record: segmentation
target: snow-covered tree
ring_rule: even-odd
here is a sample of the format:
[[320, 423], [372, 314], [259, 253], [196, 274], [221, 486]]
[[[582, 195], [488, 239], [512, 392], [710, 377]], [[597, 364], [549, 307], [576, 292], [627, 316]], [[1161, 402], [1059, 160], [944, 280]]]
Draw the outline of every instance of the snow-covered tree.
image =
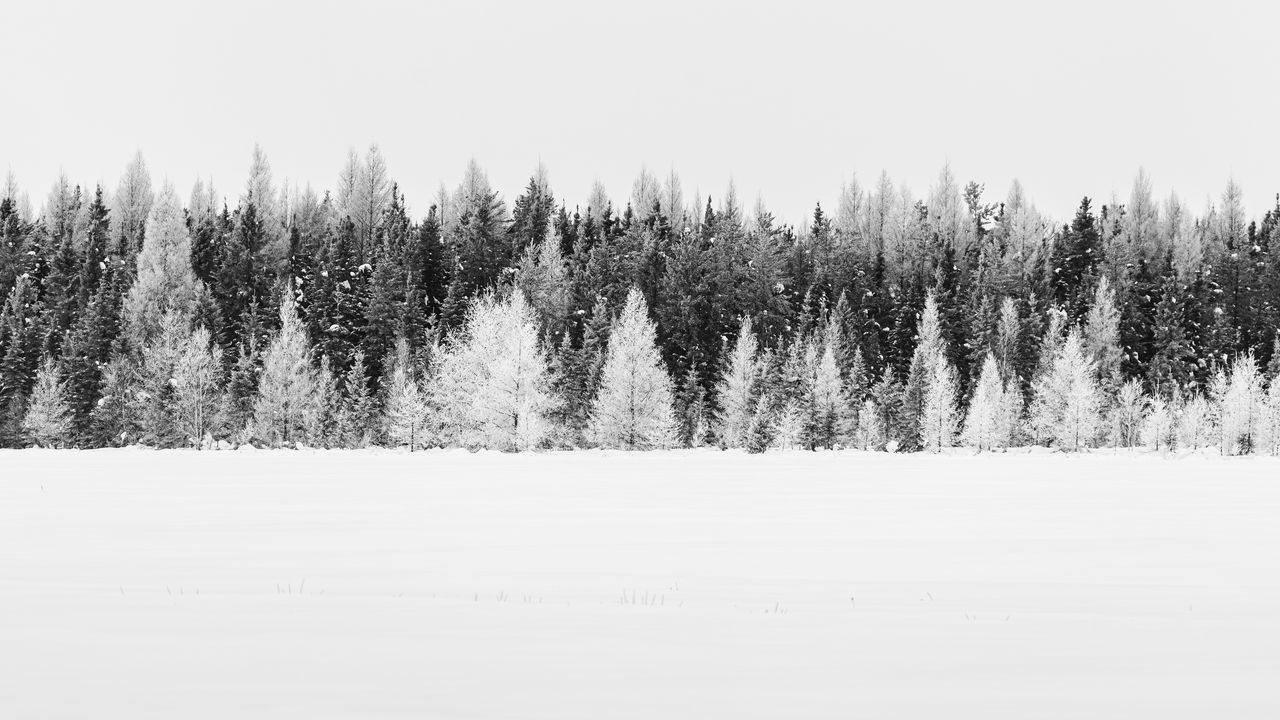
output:
[[902, 414], [902, 425], [905, 431], [904, 443], [908, 449], [917, 449], [923, 445], [922, 429], [924, 420], [924, 407], [929, 394], [929, 384], [937, 372], [938, 358], [945, 360], [946, 348], [942, 335], [936, 294], [931, 290], [927, 295], [917, 334], [917, 344], [914, 350], [905, 389], [903, 393]]
[[1044, 376], [1033, 385], [1034, 396], [1031, 412], [1032, 421], [1042, 436], [1049, 437], [1056, 447], [1065, 451], [1078, 451], [1092, 446], [1098, 433], [1101, 400], [1096, 378], [1096, 369], [1093, 360], [1086, 355], [1080, 333], [1072, 329]]
[[1005, 297], [1002, 301], [997, 325], [996, 336], [993, 351], [1003, 382], [1013, 381], [1017, 376], [1021, 351], [1021, 322], [1015, 302], [1012, 297]]
[[369, 388], [368, 375], [363, 352], [357, 351], [349, 368], [343, 377], [338, 409], [335, 419], [336, 438], [333, 443], [340, 447], [355, 448], [364, 447], [371, 443], [376, 412], [375, 399]]
[[727, 359], [725, 368], [716, 387], [716, 397], [720, 408], [717, 417], [716, 432], [722, 446], [729, 448], [744, 448], [748, 441], [748, 433], [755, 410], [756, 380], [758, 372], [757, 343], [749, 317], [743, 317], [736, 342]]
[[958, 385], [955, 371], [942, 353], [937, 353], [933, 358], [929, 381], [925, 392], [920, 431], [924, 449], [935, 452], [953, 446], [960, 418], [956, 400]]
[[1280, 455], [1280, 381], [1272, 380], [1261, 402], [1261, 414], [1259, 438], [1255, 452], [1270, 455]]
[[671, 445], [675, 429], [672, 383], [656, 346], [656, 328], [648, 316], [647, 306], [639, 289], [633, 287], [629, 293], [623, 310], [611, 332], [601, 377], [601, 386], [593, 407], [592, 420], [592, 435], [600, 447], [634, 450], [664, 448]]
[[1120, 344], [1120, 313], [1116, 305], [1115, 294], [1111, 288], [1107, 276], [1099, 278], [1094, 300], [1087, 315], [1084, 330], [1084, 340], [1087, 354], [1094, 361], [1102, 387], [1113, 387], [1119, 382], [1121, 361], [1123, 356]]
[[974, 391], [965, 420], [962, 435], [962, 442], [967, 446], [980, 450], [991, 450], [1003, 446], [1001, 437], [1004, 418], [1006, 411], [1003, 384], [997, 362], [993, 353], [988, 353], [985, 357], [979, 379]]
[[842, 442], [849, 429], [850, 415], [846, 393], [837, 363], [832, 342], [823, 343], [821, 354], [817, 357], [812, 379], [812, 402], [809, 434], [811, 446], [832, 449]]
[[1265, 396], [1262, 377], [1252, 353], [1244, 353], [1237, 356], [1231, 365], [1229, 375], [1220, 371], [1210, 385], [1216, 401], [1220, 448], [1223, 455], [1246, 454], [1253, 451], [1261, 428], [1263, 404]]
[[178, 431], [190, 444], [200, 447], [217, 426], [221, 403], [221, 348], [212, 339], [208, 330], [201, 326], [191, 333], [180, 354], [173, 375], [173, 401]]
[[179, 433], [176, 414], [175, 393], [175, 380], [179, 363], [190, 341], [189, 319], [182, 312], [169, 309], [160, 319], [155, 332], [140, 349], [136, 366], [130, 368], [135, 378], [136, 393], [133, 397], [132, 415], [137, 427], [139, 441], [155, 447], [174, 447], [184, 439]]
[[428, 399], [417, 379], [407, 341], [404, 337], [399, 337], [396, 343], [385, 382], [384, 422], [385, 434], [393, 447], [407, 447], [410, 451], [427, 446], [430, 439], [427, 432], [429, 410]]
[[874, 400], [868, 399], [862, 402], [857, 417], [857, 422], [853, 437], [854, 446], [863, 450], [871, 450], [881, 448], [886, 441], [884, 428], [881, 419], [881, 413]]
[[1147, 410], [1143, 418], [1141, 433], [1143, 444], [1157, 451], [1163, 450], [1168, 451], [1173, 449], [1177, 436], [1177, 428], [1175, 414], [1175, 409], [1170, 401], [1160, 396], [1155, 396], [1147, 404]]
[[1177, 440], [1179, 447], [1197, 450], [1210, 445], [1214, 442], [1214, 432], [1211, 406], [1202, 394], [1196, 393], [1185, 400], [1182, 404], [1176, 418], [1177, 430]]
[[1112, 400], [1109, 414], [1110, 424], [1109, 432], [1113, 447], [1130, 448], [1139, 444], [1148, 402], [1142, 388], [1141, 382], [1135, 379], [1131, 379], [1119, 387]]
[[285, 291], [280, 310], [280, 331], [270, 340], [263, 357], [263, 362], [253, 414], [254, 431], [257, 438], [273, 446], [288, 446], [309, 440], [306, 430], [313, 425], [314, 414], [322, 411], [321, 387], [317, 369], [311, 362], [311, 352], [304, 327], [298, 318], [292, 292]]
[[505, 301], [488, 294], [479, 298], [470, 309], [465, 326], [444, 351], [436, 383], [445, 424], [452, 430], [452, 442], [465, 446], [508, 451], [522, 451], [537, 448], [551, 429], [546, 419], [551, 407], [547, 358], [539, 346], [536, 319], [522, 292], [517, 290]]
[[806, 448], [805, 433], [805, 427], [807, 423], [806, 413], [799, 401], [791, 400], [786, 403], [775, 419], [773, 425], [771, 449], [784, 450], [797, 450]]
[[65, 396], [65, 388], [56, 362], [50, 357], [46, 357], [39, 369], [25, 415], [22, 420], [22, 429], [34, 444], [43, 447], [59, 447], [66, 441], [70, 430], [71, 416]]
[[154, 199], [151, 177], [141, 152], [138, 151], [127, 167], [119, 182], [117, 189], [112, 199], [111, 216], [124, 250], [129, 253], [137, 252], [142, 244], [146, 226]]
[[195, 311], [202, 287], [191, 266], [191, 244], [183, 209], [172, 185], [167, 183], [152, 204], [146, 223], [145, 237], [137, 262], [137, 276], [124, 302], [124, 319], [127, 336], [133, 348], [141, 348], [158, 333], [161, 319], [166, 313], [175, 313], [188, 324]]
[[536, 316], [537, 326], [543, 336], [556, 337], [562, 333], [569, 314], [571, 284], [567, 267], [561, 252], [561, 236], [553, 227], [548, 227], [544, 239], [526, 249], [517, 273], [517, 285], [527, 299]]

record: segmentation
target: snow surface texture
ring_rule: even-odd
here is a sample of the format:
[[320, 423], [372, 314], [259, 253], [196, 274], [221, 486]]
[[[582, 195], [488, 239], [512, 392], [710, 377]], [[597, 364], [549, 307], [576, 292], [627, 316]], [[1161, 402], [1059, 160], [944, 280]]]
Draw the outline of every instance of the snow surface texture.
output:
[[1098, 454], [908, 455], [797, 452], [750, 456], [733, 452], [470, 454], [466, 453], [123, 451], [0, 451], [0, 718], [860, 718], [1280, 718], [1280, 464], [1271, 459]]

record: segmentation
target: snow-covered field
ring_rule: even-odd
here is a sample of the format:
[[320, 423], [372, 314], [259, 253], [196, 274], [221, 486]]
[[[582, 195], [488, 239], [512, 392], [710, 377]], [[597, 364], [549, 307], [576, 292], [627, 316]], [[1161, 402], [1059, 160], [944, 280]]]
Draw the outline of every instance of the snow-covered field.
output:
[[715, 451], [498, 455], [460, 452], [164, 452], [126, 451], [0, 451], [0, 718], [813, 718], [1276, 718], [1280, 704], [1280, 462], [1262, 458], [1020, 454], [940, 456], [802, 452], [753, 456]]

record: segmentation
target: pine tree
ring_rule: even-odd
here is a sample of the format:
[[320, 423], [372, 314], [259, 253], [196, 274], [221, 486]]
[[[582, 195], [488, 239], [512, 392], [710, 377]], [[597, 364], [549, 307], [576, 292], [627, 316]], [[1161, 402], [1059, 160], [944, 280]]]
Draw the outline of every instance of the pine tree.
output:
[[271, 446], [288, 447], [307, 439], [306, 429], [314, 423], [314, 415], [321, 411], [322, 399], [319, 395], [320, 385], [317, 369], [311, 364], [311, 350], [303, 327], [297, 316], [293, 293], [285, 291], [280, 308], [280, 328], [265, 350], [256, 401], [253, 406], [253, 424], [255, 437]]
[[628, 296], [623, 310], [611, 332], [606, 356], [601, 375], [601, 387], [593, 407], [592, 436], [600, 447], [633, 450], [668, 448], [673, 442], [675, 425], [672, 408], [672, 384], [656, 347], [656, 328], [648, 317], [647, 306], [638, 288], [633, 287]]
[[71, 423], [70, 413], [65, 396], [64, 387], [57, 364], [51, 357], [46, 357], [40, 367], [26, 412], [22, 422], [22, 428], [31, 442], [41, 447], [61, 447], [68, 439]]

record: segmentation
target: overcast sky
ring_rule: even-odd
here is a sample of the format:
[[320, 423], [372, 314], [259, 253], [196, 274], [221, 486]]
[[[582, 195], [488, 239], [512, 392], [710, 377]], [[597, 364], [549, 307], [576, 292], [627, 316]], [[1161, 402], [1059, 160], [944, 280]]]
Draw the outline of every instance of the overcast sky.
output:
[[593, 179], [601, 179], [615, 201], [626, 197], [642, 164], [661, 177], [675, 168], [687, 193], [720, 195], [731, 176], [747, 201], [760, 194], [774, 212], [795, 223], [816, 203], [833, 204], [842, 182], [854, 173], [868, 186], [885, 170], [923, 195], [947, 161], [961, 181], [977, 180], [998, 200], [1016, 176], [1041, 208], [1063, 220], [1084, 193], [1104, 200], [1127, 193], [1138, 166], [1146, 167], [1161, 198], [1174, 189], [1198, 211], [1233, 175], [1244, 188], [1250, 214], [1270, 208], [1280, 185], [1280, 45], [1275, 41], [1280, 13], [1265, 3], [1119, 3], [923, 2], [569, 2], [202, 2], [8, 3], [0, 20], [4, 102], [0, 107], [0, 169], [11, 167], [38, 209], [61, 168], [77, 183], [114, 185], [133, 152], [141, 148], [157, 182], [171, 178], [184, 198], [196, 176], [211, 176], [221, 193], [239, 195], [255, 141], [261, 143], [280, 178], [331, 189], [348, 149], [377, 141], [416, 214], [442, 181], [452, 188], [473, 156], [508, 200], [516, 196], [541, 158], [558, 197], [584, 204]]

